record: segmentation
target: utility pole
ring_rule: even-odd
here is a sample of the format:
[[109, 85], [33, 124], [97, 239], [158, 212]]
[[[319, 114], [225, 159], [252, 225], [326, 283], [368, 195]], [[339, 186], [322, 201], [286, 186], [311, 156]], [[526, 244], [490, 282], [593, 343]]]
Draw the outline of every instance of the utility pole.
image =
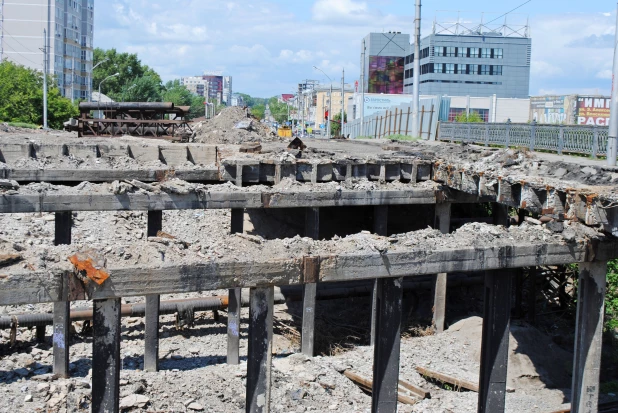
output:
[[415, 32], [414, 50], [413, 83], [413, 101], [412, 132], [414, 137], [419, 137], [419, 122], [418, 118], [420, 93], [420, 43], [421, 35], [420, 31], [421, 17], [421, 0], [416, 0]]
[[[607, 147], [607, 164], [610, 166], [615, 166], [617, 161], [618, 151], [618, 85], [615, 84], [618, 79], [618, 31], [616, 32], [615, 43], [612, 83], [611, 100], [610, 118]], [[617, 18], [616, 26], [618, 30], [618, 13]], [[617, 11], [618, 9], [618, 3], [617, 5]]]
[[47, 46], [48, 48], [47, 41], [47, 33], [46, 29], [43, 29], [44, 44], [43, 49], [44, 58], [43, 71], [43, 129], [48, 129], [48, 122], [47, 103], [47, 99], [48, 87], [47, 82], [48, 70], [47, 59], [48, 61]]
[[345, 98], [344, 84], [345, 80], [345, 72], [343, 68], [342, 69], [342, 73], [341, 94], [341, 106], [342, 104], [341, 113], [340, 136], [343, 136], [344, 119], [345, 109], [345, 102], [344, 104]]
[[333, 87], [332, 82], [331, 80], [330, 84], [329, 101], [328, 113], [327, 126], [327, 135], [330, 140], [332, 137], [332, 133], [331, 124], [333, 115], [332, 111]]
[[364, 128], [364, 100], [365, 90], [364, 86], [365, 80], [365, 60], [366, 48], [365, 39], [363, 39], [363, 46], [361, 64], [361, 94], [360, 117], [360, 134], [362, 137], [365, 133]]

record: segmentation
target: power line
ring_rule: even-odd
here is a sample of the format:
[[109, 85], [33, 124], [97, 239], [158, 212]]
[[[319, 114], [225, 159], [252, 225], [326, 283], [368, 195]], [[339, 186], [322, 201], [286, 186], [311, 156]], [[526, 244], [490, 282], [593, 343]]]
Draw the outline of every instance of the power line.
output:
[[16, 50], [6, 43], [5, 42], [5, 46], [12, 50], [12, 51], [16, 53], [25, 59], [34, 64], [38, 67], [41, 66], [41, 67], [43, 66], [41, 63], [33, 61], [18, 51]]
[[5, 29], [3, 29], [4, 32], [8, 34], [8, 36], [12, 38], [25, 49], [31, 52], [37, 53], [39, 53], [35, 51], [31, 49], [30, 49], [17, 40], [16, 36], [13, 35]]
[[523, 3], [515, 8], [492, 20], [483, 24], [485, 25], [489, 24], [505, 16], [518, 9], [522, 7], [528, 3], [532, 1], [533, 0], [527, 0], [527, 1]]

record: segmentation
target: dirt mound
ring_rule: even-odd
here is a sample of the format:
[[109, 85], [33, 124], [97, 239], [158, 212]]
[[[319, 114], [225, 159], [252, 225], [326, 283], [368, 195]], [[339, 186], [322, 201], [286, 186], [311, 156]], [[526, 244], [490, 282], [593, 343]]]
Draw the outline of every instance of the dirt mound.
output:
[[213, 118], [198, 123], [193, 127], [194, 131], [191, 141], [201, 143], [214, 143], [237, 144], [246, 142], [269, 141], [279, 140], [278, 136], [274, 134], [268, 126], [249, 116], [246, 109], [239, 107], [230, 107], [225, 109]]
[[[515, 389], [540, 388], [544, 387], [553, 388], [568, 388], [570, 384], [570, 375], [572, 360], [572, 355], [555, 344], [551, 338], [536, 328], [524, 322], [512, 322], [510, 327], [509, 344], [509, 358], [507, 376], [507, 386]], [[480, 348], [482, 333], [482, 317], [470, 317], [453, 324], [445, 333], [445, 338], [459, 342], [465, 342], [470, 344], [466, 349], [470, 360], [476, 363], [480, 363]]]

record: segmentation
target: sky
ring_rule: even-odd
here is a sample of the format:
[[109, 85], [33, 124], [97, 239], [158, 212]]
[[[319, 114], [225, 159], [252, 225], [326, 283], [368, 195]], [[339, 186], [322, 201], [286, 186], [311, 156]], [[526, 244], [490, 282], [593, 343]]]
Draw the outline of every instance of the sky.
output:
[[[312, 67], [319, 66], [335, 83], [340, 83], [342, 68], [346, 74], [346, 83], [352, 84], [360, 78], [360, 54], [362, 38], [370, 32], [398, 31], [414, 34], [414, 0], [108, 0], [95, 2], [95, 47], [114, 48], [121, 52], [137, 53], [142, 62], [154, 68], [165, 81], [219, 70], [233, 77], [233, 91], [260, 97], [269, 97], [284, 93], [293, 93], [302, 80], [311, 79], [327, 84], [327, 77]], [[505, 17], [507, 24], [515, 26], [529, 24], [532, 42], [530, 95], [557, 94], [610, 94], [616, 20], [616, 0], [531, 0]], [[487, 22], [522, 5], [528, 0], [422, 0], [421, 37], [431, 33], [433, 22], [454, 22], [458, 19], [464, 24]], [[503, 16], [496, 23], [505, 21]]]

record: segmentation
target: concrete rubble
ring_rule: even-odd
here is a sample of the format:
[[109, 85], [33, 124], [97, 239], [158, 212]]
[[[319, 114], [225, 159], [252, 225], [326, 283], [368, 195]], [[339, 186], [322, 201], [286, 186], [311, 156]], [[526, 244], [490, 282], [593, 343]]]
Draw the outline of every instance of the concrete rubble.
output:
[[[146, 237], [147, 213], [140, 211], [96, 212], [73, 212], [72, 245], [54, 246], [54, 213], [0, 214], [0, 254], [20, 257], [0, 267], [0, 274], [70, 267], [67, 258], [77, 251], [96, 250], [108, 267], [153, 266], [211, 261], [265, 261], [314, 255], [369, 253], [385, 254], [404, 251], [448, 249], [459, 246], [492, 246], [561, 244], [572, 245], [609, 238], [598, 229], [571, 220], [542, 222], [526, 221], [510, 228], [470, 222], [449, 235], [430, 228], [383, 237], [364, 231], [319, 242], [299, 235], [298, 227], [261, 213], [245, 213], [245, 234], [230, 235], [230, 209], [164, 211], [162, 236]], [[143, 372], [144, 319], [131, 317], [122, 319], [121, 407], [123, 411], [240, 412], [245, 408], [246, 360], [237, 366], [225, 365], [227, 337], [225, 319], [206, 312], [198, 314], [193, 329], [176, 330], [173, 315], [161, 316], [160, 372]], [[516, 182], [524, 181], [560, 188], [575, 188], [602, 196], [608, 203], [617, 199], [618, 170], [555, 160], [525, 151], [489, 149], [465, 145], [395, 144], [387, 152], [374, 145], [310, 141], [300, 158], [321, 163], [343, 159], [390, 159], [412, 157]], [[372, 373], [373, 348], [360, 345], [310, 359], [298, 353], [297, 326], [288, 304], [276, 305], [272, 381], [272, 410], [276, 412], [370, 412], [371, 398], [341, 373], [349, 369], [370, 378]], [[56, 378], [52, 373], [51, 327], [47, 327], [48, 342], [36, 344], [33, 330], [19, 329], [16, 346], [10, 347], [10, 331], [0, 331], [0, 378], [1, 412], [77, 412], [90, 410], [92, 373], [91, 366], [92, 340], [87, 323], [75, 323], [70, 360], [71, 379]], [[476, 315], [465, 314], [442, 335], [404, 336], [401, 345], [400, 378], [431, 391], [431, 397], [412, 406], [399, 404], [400, 412], [475, 412], [478, 395], [472, 391], [456, 392], [421, 377], [413, 368], [422, 366], [478, 383], [481, 321]], [[507, 412], [551, 412], [565, 407], [569, 396], [571, 353], [553, 343], [547, 334], [523, 321], [511, 326], [509, 366], [506, 401]], [[209, 185], [170, 178], [155, 183], [130, 180], [97, 184], [86, 181], [74, 186], [39, 183], [21, 184], [8, 179], [0, 180], [0, 195], [91, 194], [195, 194], [211, 192], [290, 192], [403, 190], [412, 187], [438, 191], [440, 185], [432, 181], [409, 184], [398, 180], [388, 183], [359, 179], [310, 184], [287, 178], [274, 186], [261, 184], [240, 188], [231, 182]], [[242, 130], [234, 126], [247, 119], [245, 109], [231, 108], [211, 120], [195, 125], [194, 142], [221, 144], [217, 151], [225, 160], [299, 160], [298, 153], [285, 150], [284, 145], [263, 125], [251, 120]], [[169, 166], [158, 160], [145, 162], [131, 157], [49, 157], [35, 159], [26, 157], [12, 166], [0, 162], [0, 168], [147, 169]], [[32, 133], [0, 125], [0, 144], [13, 141], [81, 142], [68, 134]], [[1, 307], [0, 315], [51, 312], [50, 304]], [[240, 357], [247, 354], [248, 309], [242, 309]], [[262, 141], [262, 154], [239, 154], [237, 143]], [[161, 300], [227, 294], [223, 290], [197, 293], [166, 295]], [[187, 162], [182, 168], [220, 167], [215, 161], [209, 165]], [[146, 144], [143, 139], [123, 138], [115, 143]], [[143, 297], [126, 297], [124, 303], [142, 302]], [[89, 302], [78, 302], [72, 308], [89, 306]], [[277, 226], [270, 234], [263, 228]]]

